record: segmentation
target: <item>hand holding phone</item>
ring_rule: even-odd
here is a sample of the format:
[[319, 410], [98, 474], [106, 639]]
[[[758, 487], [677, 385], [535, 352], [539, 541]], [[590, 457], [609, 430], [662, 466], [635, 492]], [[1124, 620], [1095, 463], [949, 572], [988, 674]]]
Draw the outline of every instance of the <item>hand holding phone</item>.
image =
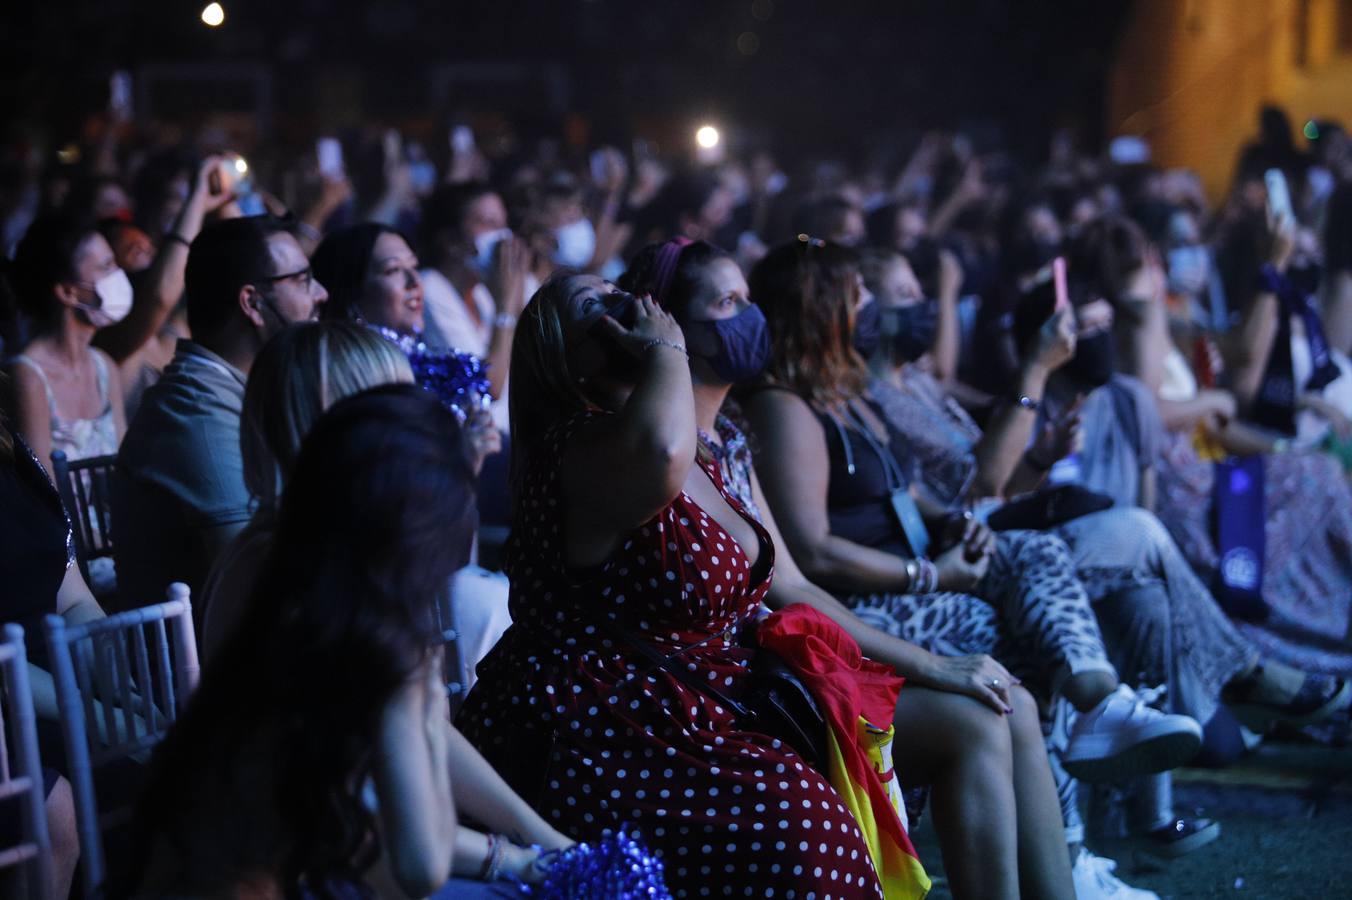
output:
[[1052, 270], [1055, 299], [1054, 311], [1059, 312], [1070, 307], [1067, 282], [1067, 267], [1065, 257], [1058, 256], [1052, 260]]
[[344, 165], [342, 145], [336, 137], [320, 137], [316, 144], [316, 153], [320, 174], [327, 179], [335, 179], [344, 177]]
[[1287, 181], [1283, 172], [1279, 169], [1272, 168], [1265, 171], [1264, 179], [1267, 191], [1267, 203], [1269, 215], [1280, 228], [1289, 223], [1293, 224], [1295, 220], [1294, 211]]

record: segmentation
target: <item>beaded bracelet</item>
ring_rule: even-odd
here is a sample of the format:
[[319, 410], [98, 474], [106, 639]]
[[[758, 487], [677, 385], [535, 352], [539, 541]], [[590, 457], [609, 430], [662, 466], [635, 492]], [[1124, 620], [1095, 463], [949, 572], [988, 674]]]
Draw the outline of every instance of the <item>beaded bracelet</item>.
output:
[[668, 340], [658, 338], [654, 338], [645, 343], [642, 348], [641, 352], [646, 354], [649, 350], [659, 346], [665, 346], [679, 351], [688, 358], [689, 354], [685, 346]]

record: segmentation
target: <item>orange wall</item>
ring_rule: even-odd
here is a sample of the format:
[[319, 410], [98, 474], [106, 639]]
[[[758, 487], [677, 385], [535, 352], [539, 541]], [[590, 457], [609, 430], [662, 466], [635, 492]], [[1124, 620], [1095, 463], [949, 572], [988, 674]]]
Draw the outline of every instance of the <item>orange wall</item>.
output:
[[[1107, 99], [1109, 135], [1139, 134], [1150, 140], [1156, 161], [1163, 166], [1186, 166], [1196, 169], [1214, 200], [1227, 190], [1239, 150], [1257, 131], [1257, 112], [1262, 105], [1274, 102], [1286, 108], [1297, 130], [1311, 117], [1333, 117], [1352, 127], [1352, 57], [1337, 49], [1338, 16], [1351, 14], [1348, 3], [1335, 0], [1137, 0], [1116, 51]], [[1306, 39], [1304, 66], [1297, 63], [1302, 6]]]

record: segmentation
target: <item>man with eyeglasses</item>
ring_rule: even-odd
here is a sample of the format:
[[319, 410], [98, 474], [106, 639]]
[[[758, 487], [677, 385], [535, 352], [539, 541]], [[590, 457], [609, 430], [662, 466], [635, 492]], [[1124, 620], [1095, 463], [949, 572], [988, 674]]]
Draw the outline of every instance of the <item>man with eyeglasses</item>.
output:
[[192, 338], [181, 340], [161, 379], [147, 391], [122, 443], [112, 490], [114, 542], [119, 588], [116, 608], [130, 608], [161, 600], [170, 582], [185, 582], [196, 596], [218, 554], [250, 519], [250, 498], [244, 486], [240, 450], [240, 417], [248, 372], [260, 348], [274, 334], [293, 323], [315, 319], [328, 294], [314, 278], [302, 248], [285, 222], [265, 215], [225, 220], [206, 227], [191, 244], [185, 275], [187, 319]]

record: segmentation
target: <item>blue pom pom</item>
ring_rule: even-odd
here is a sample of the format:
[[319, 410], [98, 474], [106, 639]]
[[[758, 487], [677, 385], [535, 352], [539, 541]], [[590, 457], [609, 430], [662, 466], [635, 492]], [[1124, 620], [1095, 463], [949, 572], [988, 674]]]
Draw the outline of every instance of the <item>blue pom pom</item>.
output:
[[563, 851], [545, 854], [540, 861], [548, 866], [544, 882], [523, 888], [529, 895], [554, 900], [584, 897], [596, 900], [670, 900], [671, 894], [665, 885], [661, 860], [647, 849], [636, 831], [630, 832], [623, 825], [616, 833], [607, 832], [597, 843], [580, 843]]

